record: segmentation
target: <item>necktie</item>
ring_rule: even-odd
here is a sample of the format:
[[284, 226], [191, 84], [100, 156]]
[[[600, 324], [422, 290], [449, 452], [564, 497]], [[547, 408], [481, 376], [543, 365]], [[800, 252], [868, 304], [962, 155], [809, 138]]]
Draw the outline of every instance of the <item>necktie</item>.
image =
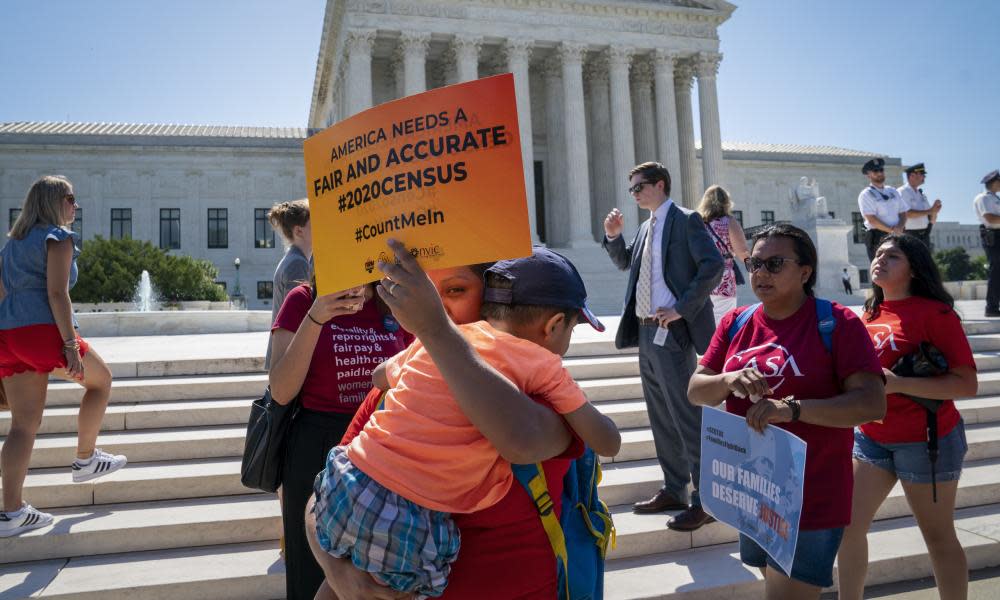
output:
[[647, 318], [653, 315], [652, 304], [652, 243], [656, 219], [655, 215], [650, 218], [649, 225], [642, 252], [640, 263], [640, 269], [636, 286], [636, 302], [635, 307], [637, 318]]

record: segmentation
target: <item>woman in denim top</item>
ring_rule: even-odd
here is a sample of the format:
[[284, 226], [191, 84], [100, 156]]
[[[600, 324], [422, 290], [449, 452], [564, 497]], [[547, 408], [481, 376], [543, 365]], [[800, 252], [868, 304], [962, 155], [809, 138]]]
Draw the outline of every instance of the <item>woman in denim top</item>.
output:
[[74, 221], [77, 206], [71, 182], [60, 176], [44, 176], [33, 184], [10, 234], [10, 239], [0, 253], [0, 376], [12, 413], [10, 430], [0, 455], [0, 469], [2, 473], [3, 505], [0, 514], [0, 537], [7, 537], [51, 524], [53, 518], [23, 502], [22, 493], [36, 434], [41, 423], [50, 372], [79, 383], [85, 388], [79, 411], [77, 458], [71, 466], [73, 482], [87, 481], [120, 469], [126, 462], [125, 456], [113, 456], [94, 447], [110, 395], [111, 373], [104, 361], [77, 334], [69, 293], [78, 275], [73, 234], [65, 227]]

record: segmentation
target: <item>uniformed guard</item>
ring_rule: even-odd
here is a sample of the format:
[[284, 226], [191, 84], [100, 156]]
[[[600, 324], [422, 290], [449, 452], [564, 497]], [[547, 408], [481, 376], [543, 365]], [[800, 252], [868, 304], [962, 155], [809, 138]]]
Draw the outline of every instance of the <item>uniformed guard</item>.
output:
[[920, 186], [925, 182], [927, 173], [923, 163], [918, 163], [905, 169], [906, 184], [898, 188], [898, 191], [908, 207], [906, 214], [905, 232], [921, 240], [928, 248], [932, 249], [930, 234], [942, 205], [941, 200], [937, 199], [931, 204]]
[[890, 233], [901, 233], [905, 232], [907, 205], [895, 188], [885, 185], [884, 158], [872, 158], [864, 164], [862, 171], [869, 179], [870, 185], [859, 194], [858, 201], [860, 211], [865, 221], [866, 234], [865, 241], [869, 262], [874, 259], [875, 252], [883, 238]]
[[1000, 230], [1000, 198], [998, 194], [1000, 190], [1000, 171], [994, 170], [984, 176], [981, 182], [985, 187], [985, 191], [976, 196], [974, 203], [974, 207], [981, 222], [980, 227], [981, 242], [989, 263], [989, 270], [985, 317], [1000, 317]]

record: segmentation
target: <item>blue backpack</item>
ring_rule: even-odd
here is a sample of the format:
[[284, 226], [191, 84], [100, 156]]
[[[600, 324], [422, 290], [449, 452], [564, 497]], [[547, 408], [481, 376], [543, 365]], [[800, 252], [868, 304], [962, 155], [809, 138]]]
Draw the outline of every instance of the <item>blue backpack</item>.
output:
[[[828, 353], [832, 353], [832, 336], [835, 328], [836, 322], [832, 312], [832, 305], [830, 301], [823, 299], [815, 298], [817, 316], [819, 333], [825, 348]], [[750, 306], [737, 316], [730, 326], [728, 333], [728, 337], [731, 343], [735, 336], [749, 321], [757, 310], [761, 307], [761, 302]]]
[[561, 518], [557, 518], [541, 463], [511, 465], [514, 476], [532, 498], [555, 555], [558, 578], [559, 600], [601, 600], [603, 596], [604, 561], [609, 544], [615, 546], [615, 529], [608, 506], [598, 497], [598, 485], [601, 479], [601, 469], [596, 453], [587, 446], [582, 456], [572, 461], [564, 479]]

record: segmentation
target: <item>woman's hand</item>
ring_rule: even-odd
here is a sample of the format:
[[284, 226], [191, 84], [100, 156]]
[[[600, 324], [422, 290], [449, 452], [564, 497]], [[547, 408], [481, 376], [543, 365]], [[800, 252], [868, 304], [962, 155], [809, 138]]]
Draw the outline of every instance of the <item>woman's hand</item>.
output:
[[363, 306], [365, 301], [364, 294], [364, 285], [347, 290], [319, 296], [315, 299], [309, 311], [309, 316], [319, 323], [324, 323], [335, 317], [357, 313]]
[[379, 267], [385, 275], [377, 289], [378, 294], [389, 307], [393, 315], [406, 330], [423, 340], [427, 334], [440, 330], [448, 324], [448, 318], [437, 290], [432, 282], [415, 259], [400, 242], [390, 239], [388, 243], [396, 258], [398, 264], [379, 263]]
[[328, 570], [336, 572], [336, 578], [327, 578], [325, 584], [331, 588], [339, 600], [400, 600], [411, 598], [410, 594], [396, 591], [388, 587], [377, 584], [368, 573], [354, 567], [349, 559], [335, 559], [331, 558]]
[[791, 422], [793, 417], [792, 408], [786, 404], [778, 400], [764, 398], [751, 406], [746, 415], [746, 419], [748, 426], [761, 434], [768, 424]]
[[79, 347], [72, 346], [62, 348], [66, 358], [66, 371], [69, 377], [77, 381], [82, 381], [84, 377], [84, 368], [82, 358], [79, 353]]
[[729, 390], [736, 396], [740, 398], [749, 398], [752, 400], [756, 398], [761, 398], [771, 393], [771, 389], [768, 384], [764, 375], [755, 368], [746, 368], [739, 371], [729, 372], [724, 375], [724, 382]]

